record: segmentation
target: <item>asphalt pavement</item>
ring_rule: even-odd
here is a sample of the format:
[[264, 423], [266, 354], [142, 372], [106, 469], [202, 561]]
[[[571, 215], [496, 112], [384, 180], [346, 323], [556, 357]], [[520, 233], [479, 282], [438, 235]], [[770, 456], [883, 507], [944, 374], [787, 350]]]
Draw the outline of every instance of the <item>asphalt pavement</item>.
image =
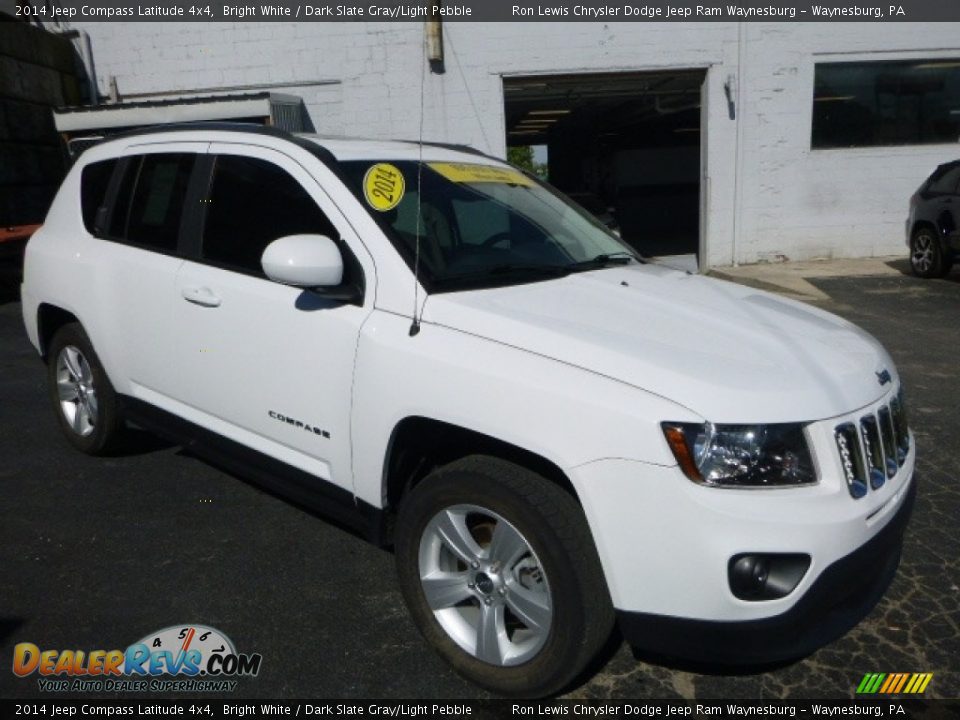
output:
[[[10, 671], [14, 644], [28, 641], [44, 649], [120, 649], [167, 626], [201, 623], [224, 631], [241, 652], [263, 654], [259, 676], [242, 679], [234, 696], [245, 698], [477, 698], [485, 695], [453, 673], [423, 642], [409, 619], [396, 584], [392, 555], [318, 517], [223, 472], [173, 446], [142, 435], [134, 452], [121, 457], [93, 458], [76, 453], [61, 436], [45, 390], [45, 370], [26, 339], [15, 293], [0, 293], [0, 698], [40, 697], [36, 675], [21, 680]], [[700, 673], [639, 661], [624, 645], [614, 643], [599, 669], [571, 694], [575, 698], [850, 698], [865, 672], [933, 672], [927, 697], [960, 697], [960, 417], [960, 270], [945, 280], [923, 281], [897, 273], [882, 276], [821, 278], [810, 280], [825, 297], [817, 303], [866, 328], [888, 348], [904, 377], [911, 423], [918, 441], [920, 491], [899, 574], [885, 598], [868, 618], [845, 637], [798, 662], [756, 673]]]

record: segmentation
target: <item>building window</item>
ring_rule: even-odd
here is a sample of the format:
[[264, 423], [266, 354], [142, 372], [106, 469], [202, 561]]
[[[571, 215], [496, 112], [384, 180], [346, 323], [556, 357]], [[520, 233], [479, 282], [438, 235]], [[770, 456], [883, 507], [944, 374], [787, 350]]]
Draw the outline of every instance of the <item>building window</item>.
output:
[[812, 119], [812, 148], [823, 148], [884, 146], [958, 142], [960, 138], [960, 58], [904, 61], [825, 63], [815, 65], [815, 76]]

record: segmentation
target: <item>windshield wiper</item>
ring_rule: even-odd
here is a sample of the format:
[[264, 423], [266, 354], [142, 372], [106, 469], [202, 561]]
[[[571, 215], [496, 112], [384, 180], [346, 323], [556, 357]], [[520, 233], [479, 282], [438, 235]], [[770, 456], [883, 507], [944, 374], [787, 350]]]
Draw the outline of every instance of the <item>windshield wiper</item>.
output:
[[572, 271], [596, 269], [608, 267], [616, 265], [625, 265], [634, 261], [643, 263], [644, 261], [632, 253], [625, 251], [617, 251], [619, 252], [600, 254], [588, 260], [572, 263], [564, 267]]

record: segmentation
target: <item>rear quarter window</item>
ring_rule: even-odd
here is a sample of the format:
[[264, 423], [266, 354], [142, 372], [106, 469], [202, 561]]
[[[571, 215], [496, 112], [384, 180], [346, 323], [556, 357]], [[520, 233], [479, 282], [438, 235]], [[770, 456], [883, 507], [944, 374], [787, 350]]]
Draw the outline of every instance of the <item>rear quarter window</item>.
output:
[[160, 153], [131, 158], [119, 186], [110, 223], [109, 235], [112, 239], [168, 254], [173, 254], [177, 252], [179, 231], [188, 185], [196, 159], [193, 153]]
[[81, 207], [84, 225], [87, 231], [94, 235], [101, 235], [105, 229], [103, 225], [107, 210], [106, 205], [106, 194], [114, 171], [118, 163], [117, 158], [103, 161], [91, 163], [83, 168], [81, 176]]

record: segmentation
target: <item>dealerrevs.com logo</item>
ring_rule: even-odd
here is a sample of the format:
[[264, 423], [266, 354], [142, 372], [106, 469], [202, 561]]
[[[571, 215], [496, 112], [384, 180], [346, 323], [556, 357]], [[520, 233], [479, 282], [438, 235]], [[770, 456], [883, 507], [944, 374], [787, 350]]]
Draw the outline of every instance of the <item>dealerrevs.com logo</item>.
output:
[[121, 650], [43, 650], [33, 643], [23, 642], [14, 646], [13, 673], [23, 679], [36, 674], [40, 691], [61, 692], [137, 691], [228, 692], [236, 689], [238, 677], [254, 677], [259, 673], [262, 655], [238, 653], [232, 641], [224, 634], [212, 627], [185, 624], [166, 628], [151, 634]]

